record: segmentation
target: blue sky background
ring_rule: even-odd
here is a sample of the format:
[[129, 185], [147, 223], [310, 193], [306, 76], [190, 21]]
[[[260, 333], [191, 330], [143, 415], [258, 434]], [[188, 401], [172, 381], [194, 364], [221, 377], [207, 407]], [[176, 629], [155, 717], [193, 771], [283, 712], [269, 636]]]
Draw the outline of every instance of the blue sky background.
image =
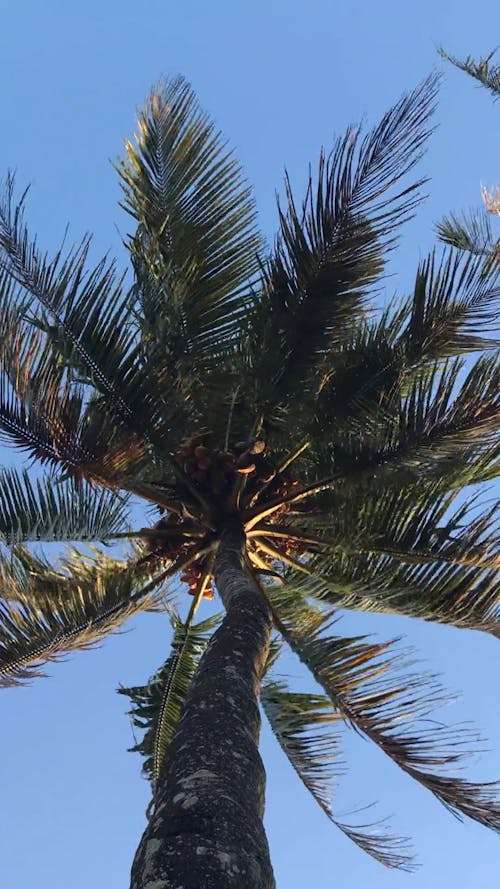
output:
[[[161, 3], [156, 0], [82, 3], [20, 1], [3, 5], [0, 41], [0, 171], [16, 167], [20, 184], [33, 182], [29, 215], [44, 247], [55, 246], [69, 220], [74, 238], [92, 229], [97, 252], [121, 252], [120, 239], [128, 224], [117, 206], [120, 191], [109, 161], [120, 154], [123, 139], [133, 132], [135, 110], [160, 75], [185, 74], [236, 149], [255, 188], [263, 230], [271, 237], [276, 223], [274, 190], [281, 187], [284, 164], [299, 188], [321, 145], [330, 146], [334, 134], [364, 115], [370, 122], [439, 63], [435, 49], [439, 43], [458, 55], [487, 53], [498, 40], [500, 17], [496, 0], [485, 0], [478, 6], [447, 0], [421, 3], [271, 0]], [[139, 775], [140, 759], [125, 752], [133, 741], [123, 699], [113, 692], [119, 683], [137, 684], [153, 672], [166, 655], [170, 636], [167, 618], [146, 614], [100, 648], [49, 668], [50, 677], [26, 689], [4, 691], [1, 696], [0, 787], [0, 880], [5, 889], [85, 889], [89, 886], [117, 889], [127, 886], [130, 863], [143, 827], [149, 789]], [[279, 889], [358, 887], [493, 889], [498, 886], [499, 839], [473, 823], [459, 824], [437, 803], [358, 737], [346, 735], [346, 757], [350, 767], [339, 793], [339, 812], [380, 798], [377, 814], [395, 813], [394, 828], [413, 836], [422, 868], [416, 875], [387, 872], [343, 838], [309, 799], [265, 728], [261, 747], [269, 772], [266, 824]], [[439, 125], [421, 170], [432, 177], [429, 200], [406, 230], [386, 292], [407, 292], [418, 260], [432, 242], [432, 223], [444, 212], [479, 204], [481, 183], [499, 182], [499, 107], [457, 71], [446, 69], [436, 121]], [[385, 638], [401, 631], [465, 698], [449, 711], [450, 720], [473, 719], [491, 740], [491, 750], [499, 750], [500, 730], [497, 700], [497, 648], [494, 640], [476, 634], [379, 617], [348, 617], [344, 629], [378, 633]], [[484, 778], [500, 774], [498, 751], [474, 758], [473, 773]], [[11, 464], [16, 455], [2, 448], [0, 463]]]

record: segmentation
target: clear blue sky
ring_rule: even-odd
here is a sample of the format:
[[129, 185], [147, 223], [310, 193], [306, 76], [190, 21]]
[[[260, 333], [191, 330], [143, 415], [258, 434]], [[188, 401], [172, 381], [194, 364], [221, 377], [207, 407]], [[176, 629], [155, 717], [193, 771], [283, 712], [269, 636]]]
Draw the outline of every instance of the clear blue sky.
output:
[[[0, 44], [0, 171], [15, 166], [21, 183], [33, 181], [30, 217], [45, 246], [55, 245], [69, 220], [74, 238], [92, 229], [98, 251], [117, 251], [127, 223], [117, 207], [118, 186], [109, 161], [121, 152], [122, 139], [133, 131], [135, 109], [161, 74], [185, 73], [238, 152], [254, 185], [264, 231], [272, 236], [275, 223], [274, 190], [281, 186], [284, 163], [298, 185], [304, 180], [308, 164], [339, 130], [364, 115], [371, 120], [439, 63], [434, 46], [441, 44], [456, 54], [485, 53], [499, 40], [500, 16], [496, 0], [484, 0], [480, 5], [446, 0], [354, 2], [347, 0], [257, 0], [244, 4], [226, 0], [169, 2], [72, 2], [21, 0], [3, 5]], [[22, 690], [8, 690], [1, 694], [0, 819], [0, 882], [5, 889], [124, 889], [128, 884], [129, 867], [143, 827], [149, 789], [139, 775], [140, 760], [125, 751], [133, 741], [122, 698], [113, 693], [118, 683], [135, 684], [147, 677], [165, 657], [170, 638], [166, 618], [147, 615], [130, 625], [130, 632], [111, 639], [99, 650], [78, 655], [49, 669], [50, 677]], [[308, 797], [265, 729], [261, 746], [269, 773], [266, 821], [279, 889], [382, 887], [397, 889], [493, 889], [498, 886], [499, 839], [473, 824], [460, 825], [428, 795], [359, 739], [345, 737], [350, 772], [343, 781], [340, 809], [380, 798], [379, 813], [394, 813], [396, 828], [413, 836], [423, 868], [414, 875], [387, 872], [343, 838]], [[480, 183], [499, 182], [499, 112], [486, 95], [452, 69], [447, 70], [436, 121], [440, 124], [422, 169], [431, 176], [431, 198], [406, 233], [388, 289], [406, 292], [419, 257], [431, 243], [431, 223], [446, 211], [479, 203]], [[450, 710], [450, 719], [473, 718], [490, 738], [492, 751], [500, 747], [497, 684], [498, 652], [494, 640], [471, 633], [363, 615], [345, 626], [387, 635], [403, 631], [454, 689], [464, 690], [464, 702]], [[500, 754], [493, 752], [476, 760], [477, 774], [486, 777], [500, 774]], [[1, 449], [0, 462], [12, 462], [13, 454]]]

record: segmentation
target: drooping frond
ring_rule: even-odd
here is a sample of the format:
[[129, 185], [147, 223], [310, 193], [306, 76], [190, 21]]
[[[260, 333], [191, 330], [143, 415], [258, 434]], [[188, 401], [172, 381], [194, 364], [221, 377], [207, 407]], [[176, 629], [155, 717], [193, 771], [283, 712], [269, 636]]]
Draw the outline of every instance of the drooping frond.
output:
[[[135, 144], [126, 142], [127, 157], [117, 166], [125, 195], [125, 207], [138, 223], [137, 233], [129, 240], [136, 276], [137, 314], [145, 360], [151, 373], [162, 374], [191, 399], [198, 393], [197, 410], [203, 410], [204, 401], [198, 391], [202, 386], [204, 395], [228, 348], [232, 350], [248, 301], [248, 284], [258, 270], [257, 256], [263, 245], [255, 227], [255, 208], [249, 187], [244, 181], [240, 167], [208, 116], [200, 109], [191, 87], [180, 77], [154, 90], [139, 118]], [[227, 390], [229, 364], [225, 369]]]
[[196, 673], [200, 659], [208, 644], [213, 631], [220, 622], [222, 615], [216, 615], [194, 625], [187, 626], [176, 613], [171, 613], [171, 621], [174, 634], [171, 647], [171, 653], [164, 664], [146, 685], [128, 688], [119, 687], [118, 692], [128, 696], [131, 702], [132, 708], [129, 712], [133, 725], [144, 733], [141, 739], [131, 748], [131, 752], [140, 752], [144, 758], [142, 771], [154, 786], [158, 778], [164, 757], [175, 730], [192, 681]]
[[281, 633], [292, 649], [308, 668], [347, 723], [371, 740], [405, 772], [433, 793], [441, 803], [459, 818], [465, 815], [492, 829], [500, 830], [500, 785], [493, 783], [482, 784], [446, 774], [450, 768], [463, 765], [464, 758], [476, 749], [480, 739], [460, 726], [451, 728], [429, 719], [429, 713], [450, 700], [433, 677], [408, 672], [406, 661], [392, 653], [390, 644], [369, 643], [362, 637], [352, 638], [324, 634], [328, 628], [328, 617], [319, 622], [317, 612], [307, 607], [303, 598], [292, 600], [284, 598], [279, 591], [272, 594], [274, 607], [279, 616]]
[[133, 563], [124, 563], [97, 553], [89, 557], [76, 551], [65, 557], [57, 569], [23, 551], [15, 557], [11, 572], [6, 561], [2, 562], [1, 583], [9, 588], [9, 598], [16, 598], [16, 602], [0, 601], [0, 686], [18, 685], [42, 675], [41, 666], [49, 661], [58, 659], [71, 651], [86, 649], [100, 642], [109, 634], [116, 631], [129, 617], [146, 608], [151, 608], [155, 601], [155, 582], [145, 584], [148, 574], [137, 569]]
[[2, 469], [0, 473], [0, 534], [9, 545], [28, 540], [102, 540], [126, 530], [127, 520], [125, 502], [112, 492], [92, 487], [85, 483], [76, 484], [70, 479], [60, 482], [47, 478], [32, 481], [28, 471], [20, 472], [14, 469]]
[[338, 347], [364, 314], [368, 299], [383, 272], [387, 252], [394, 244], [396, 229], [412, 212], [419, 200], [418, 189], [422, 182], [405, 185], [402, 181], [421, 155], [429, 130], [429, 119], [435, 99], [436, 79], [431, 77], [420, 87], [400, 100], [363, 139], [360, 128], [351, 129], [337, 143], [329, 157], [321, 156], [317, 184], [311, 181], [301, 210], [297, 209], [288, 180], [286, 184], [286, 210], [280, 210], [280, 230], [274, 253], [264, 269], [264, 291], [256, 300], [249, 322], [249, 362], [256, 381], [260, 406], [283, 403], [302, 385], [324, 369], [325, 355], [333, 346]]
[[496, 51], [496, 50], [477, 60], [471, 55], [467, 56], [465, 60], [461, 60], [440, 49], [439, 52], [442, 58], [449, 62], [475, 79], [493, 94], [494, 99], [500, 98], [500, 65], [495, 65], [491, 63]]
[[340, 734], [337, 730], [342, 717], [332, 706], [330, 699], [325, 695], [291, 692], [283, 679], [264, 682], [261, 691], [261, 702], [274, 734], [296, 773], [330, 820], [364, 851], [386, 866], [411, 870], [411, 857], [408, 853], [406, 841], [389, 835], [380, 824], [367, 825], [357, 827], [345, 824], [334, 815], [332, 804], [333, 783], [346, 769], [339, 759], [341, 746]]
[[292, 692], [283, 678], [264, 681], [261, 690], [261, 703], [275, 735], [304, 784], [324, 811], [331, 817], [331, 809], [332, 783], [345, 773], [345, 764], [341, 758], [341, 738], [335, 732], [341, 717], [334, 711], [330, 700], [326, 695]]

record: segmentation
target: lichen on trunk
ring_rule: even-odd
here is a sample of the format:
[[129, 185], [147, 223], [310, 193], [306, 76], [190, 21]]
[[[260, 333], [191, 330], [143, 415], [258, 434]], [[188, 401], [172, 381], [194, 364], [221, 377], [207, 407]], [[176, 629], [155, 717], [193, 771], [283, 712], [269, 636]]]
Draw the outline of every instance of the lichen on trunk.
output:
[[176, 732], [168, 749], [156, 789], [154, 809], [136, 854], [132, 868], [131, 889], [260, 889], [272, 889], [275, 885], [263, 823], [265, 784], [265, 772], [258, 750], [260, 715], [258, 706], [260, 679], [269, 648], [272, 626], [272, 616], [268, 605], [245, 567], [245, 537], [240, 523], [236, 519], [228, 521], [223, 530], [215, 567], [216, 585], [226, 610], [224, 621], [214, 635], [201, 661]]

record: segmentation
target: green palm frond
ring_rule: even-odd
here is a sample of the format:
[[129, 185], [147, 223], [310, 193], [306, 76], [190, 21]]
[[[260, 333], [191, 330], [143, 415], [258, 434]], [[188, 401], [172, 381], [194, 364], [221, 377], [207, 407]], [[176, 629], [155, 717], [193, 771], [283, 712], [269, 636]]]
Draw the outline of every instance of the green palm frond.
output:
[[333, 783], [344, 771], [344, 764], [339, 760], [341, 745], [340, 734], [336, 730], [343, 717], [332, 708], [331, 700], [325, 695], [291, 692], [284, 680], [275, 680], [262, 683], [261, 702], [274, 734], [296, 773], [330, 820], [364, 851], [386, 866], [411, 871], [411, 857], [408, 853], [405, 840], [390, 836], [383, 829], [383, 824], [355, 827], [344, 823], [334, 815], [331, 802]]
[[[305, 543], [310, 540], [311, 555], [305, 560], [295, 560], [296, 570], [289, 568], [284, 589], [292, 591], [302, 589], [315, 598], [351, 609], [399, 614], [500, 634], [500, 613], [498, 504], [494, 502], [484, 504], [477, 494], [455, 506], [456, 492], [443, 493], [441, 479], [431, 483], [424, 481], [409, 488], [364, 490], [360, 498], [336, 495], [335, 507], [330, 514], [296, 516], [293, 522], [282, 526], [284, 536]], [[262, 536], [274, 541], [281, 528], [271, 525], [263, 527]]]
[[437, 264], [435, 255], [431, 254], [419, 267], [411, 303], [411, 317], [403, 335], [408, 364], [416, 360], [442, 358], [497, 347], [500, 343], [484, 335], [499, 330], [500, 289], [500, 269], [495, 265], [485, 264], [482, 252], [478, 257], [462, 253], [458, 255], [447, 252]]
[[465, 376], [461, 359], [431, 363], [419, 369], [407, 389], [402, 393], [398, 386], [378, 406], [368, 404], [351, 425], [340, 425], [330, 444], [323, 443], [308, 452], [315, 478], [330, 477], [332, 488], [341, 485], [365, 483], [369, 477], [372, 484], [409, 484], [420, 479], [424, 470], [429, 480], [437, 473], [448, 488], [471, 483], [476, 469], [485, 470], [484, 459], [495, 460], [498, 444], [498, 422], [500, 411], [500, 361], [498, 355], [480, 357]]
[[320, 539], [324, 539], [326, 548], [335, 543], [339, 551], [372, 552], [416, 563], [421, 557], [423, 562], [436, 563], [440, 561], [479, 568], [498, 566], [498, 515], [496, 502], [487, 502], [477, 493], [457, 502], [457, 491], [444, 492], [439, 478], [435, 480], [424, 479], [416, 486], [381, 490], [367, 486], [363, 491], [363, 496], [357, 502], [347, 496], [338, 495], [338, 508], [329, 515], [325, 511], [322, 516], [303, 516], [295, 523], [305, 530], [316, 528]]
[[65, 429], [54, 425], [51, 420], [35, 409], [25, 409], [2, 385], [2, 379], [0, 376], [0, 436], [38, 460], [42, 465], [49, 464], [53, 468], [61, 469], [79, 479], [85, 473], [83, 467], [88, 460], [89, 454], [82, 450], [77, 443], [67, 436]]
[[71, 473], [79, 473], [77, 468], [89, 460], [90, 455], [80, 440], [79, 428], [83, 405], [83, 394], [80, 386], [72, 386], [61, 364], [54, 361], [46, 348], [41, 332], [33, 328], [28, 331], [23, 321], [24, 308], [22, 302], [16, 304], [16, 291], [5, 272], [0, 274], [0, 434], [40, 461]]
[[11, 570], [5, 560], [2, 565], [1, 576], [2, 586], [7, 586], [9, 598], [16, 598], [16, 602], [0, 601], [0, 686], [18, 685], [42, 675], [41, 666], [51, 660], [57, 660], [69, 652], [90, 648], [118, 629], [129, 618], [140, 611], [152, 607], [157, 598], [155, 578], [145, 584], [148, 574], [137, 569], [135, 565], [107, 557], [97, 552], [89, 557], [74, 551], [63, 559], [58, 569], [52, 568], [49, 564], [21, 551], [14, 561]]
[[468, 455], [468, 449], [472, 446], [476, 455], [498, 439], [498, 421], [500, 414], [500, 354], [490, 356], [481, 356], [470, 368], [460, 386], [459, 374], [465, 368], [461, 360], [453, 360], [443, 367], [438, 364], [433, 366], [417, 380], [403, 403], [398, 430], [399, 443], [409, 447], [417, 446], [420, 466], [444, 459], [457, 460]]
[[135, 144], [126, 142], [127, 158], [117, 166], [125, 195], [125, 207], [138, 223], [138, 231], [129, 243], [136, 272], [137, 316], [146, 361], [153, 373], [159, 370], [185, 393], [188, 384], [190, 400], [199, 388], [210, 382], [206, 375], [217, 370], [217, 365], [238, 332], [249, 298], [248, 282], [259, 272], [257, 256], [263, 245], [255, 227], [255, 208], [250, 189], [243, 179], [241, 169], [207, 115], [200, 109], [191, 87], [180, 77], [154, 90], [139, 119]]
[[366, 311], [368, 299], [383, 272], [387, 251], [394, 246], [396, 228], [410, 216], [419, 201], [418, 189], [422, 182], [404, 185], [402, 181], [420, 157], [429, 132], [429, 120], [435, 100], [436, 79], [431, 77], [413, 92], [403, 97], [367, 136], [361, 137], [361, 128], [351, 129], [338, 141], [329, 157], [321, 154], [317, 184], [311, 178], [301, 211], [297, 209], [288, 180], [286, 184], [286, 210], [280, 210], [280, 232], [273, 255], [264, 269], [264, 291], [257, 299], [249, 323], [249, 362], [258, 381], [262, 403], [278, 404], [295, 391], [299, 385], [321, 370], [328, 350], [342, 342]]
[[[79, 479], [83, 477], [113, 484], [120, 475], [135, 476], [151, 462], [150, 449], [144, 438], [128, 429], [111, 411], [104, 395], [96, 393], [77, 360], [78, 352], [69, 361], [66, 340], [55, 333], [56, 328], [46, 319], [42, 322], [32, 316], [28, 318], [21, 291], [14, 292], [11, 278], [4, 272], [0, 279], [0, 430], [9, 439], [38, 459]], [[83, 314], [88, 322], [91, 311], [90, 306]]]
[[27, 470], [20, 472], [14, 469], [2, 469], [0, 473], [0, 534], [9, 545], [28, 540], [103, 540], [127, 529], [127, 519], [125, 502], [112, 492], [92, 487], [85, 483], [76, 484], [72, 479], [56, 483], [50, 477], [32, 481]]
[[439, 53], [443, 59], [449, 62], [478, 81], [482, 85], [490, 91], [495, 99], [500, 98], [500, 65], [491, 64], [494, 55], [496, 50], [477, 60], [469, 54], [463, 61], [457, 58], [440, 49]]
[[[143, 438], [153, 435], [161, 424], [165, 433], [165, 419], [157, 415], [156, 392], [149, 377], [142, 369], [140, 344], [132, 315], [131, 295], [125, 287], [124, 277], [117, 274], [114, 262], [103, 259], [94, 267], [87, 267], [91, 240], [87, 237], [64, 256], [61, 248], [51, 262], [30, 237], [24, 219], [25, 192], [16, 205], [13, 177], [8, 177], [0, 204], [0, 266], [6, 277], [18, 283], [20, 290], [17, 294], [18, 313], [26, 328], [32, 326], [44, 334], [43, 342], [52, 348], [46, 356], [45, 365], [57, 367], [73, 380], [86, 384], [99, 393], [116, 422]], [[172, 415], [179, 408], [172, 395]], [[0, 308], [5, 305], [5, 297], [0, 290]], [[172, 418], [168, 416], [167, 429]]]
[[500, 785], [493, 783], [482, 784], [446, 774], [454, 766], [463, 766], [464, 760], [480, 742], [480, 738], [460, 727], [451, 728], [428, 718], [431, 712], [449, 701], [435, 677], [407, 672], [407, 660], [392, 653], [390, 644], [369, 643], [362, 637], [353, 638], [324, 635], [328, 628], [328, 616], [319, 621], [317, 612], [307, 607], [302, 599], [291, 603], [278, 593], [273, 595], [274, 606], [280, 618], [280, 631], [292, 649], [307, 667], [346, 721], [373, 742], [405, 772], [433, 793], [440, 802], [460, 819], [464, 815], [492, 829], [500, 830]]
[[459, 215], [453, 214], [446, 216], [437, 224], [436, 229], [439, 240], [459, 250], [475, 255], [483, 257], [491, 263], [500, 260], [500, 240], [494, 237], [489, 217], [484, 208]]
[[178, 722], [190, 687], [197, 670], [200, 659], [207, 647], [212, 633], [221, 621], [222, 615], [218, 614], [194, 625], [187, 625], [172, 611], [170, 618], [174, 634], [171, 647], [171, 653], [164, 664], [146, 685], [128, 688], [119, 687], [118, 692], [128, 696], [131, 702], [132, 708], [129, 712], [133, 725], [144, 733], [141, 740], [132, 747], [130, 751], [141, 753], [144, 758], [142, 771], [154, 787], [159, 775], [162, 763]]
[[420, 265], [412, 298], [398, 305], [391, 305], [377, 318], [355, 325], [343, 345], [330, 355], [331, 370], [313, 402], [313, 412], [303, 431], [314, 440], [325, 440], [326, 433], [362, 441], [364, 426], [370, 431], [377, 422], [382, 429], [386, 422], [386, 411], [394, 410], [397, 397], [403, 398], [424, 368], [434, 361], [498, 346], [493, 334], [498, 328], [500, 293], [499, 270], [477, 258], [447, 251], [438, 262], [433, 254]]
[[381, 404], [399, 388], [403, 386], [405, 377], [409, 374], [405, 353], [399, 340], [408, 316], [406, 307], [395, 309], [391, 305], [381, 316], [353, 326], [342, 346], [329, 355], [330, 370], [311, 404], [303, 431], [313, 444], [322, 442], [333, 434], [356, 433], [363, 424], [363, 417], [379, 413]]

